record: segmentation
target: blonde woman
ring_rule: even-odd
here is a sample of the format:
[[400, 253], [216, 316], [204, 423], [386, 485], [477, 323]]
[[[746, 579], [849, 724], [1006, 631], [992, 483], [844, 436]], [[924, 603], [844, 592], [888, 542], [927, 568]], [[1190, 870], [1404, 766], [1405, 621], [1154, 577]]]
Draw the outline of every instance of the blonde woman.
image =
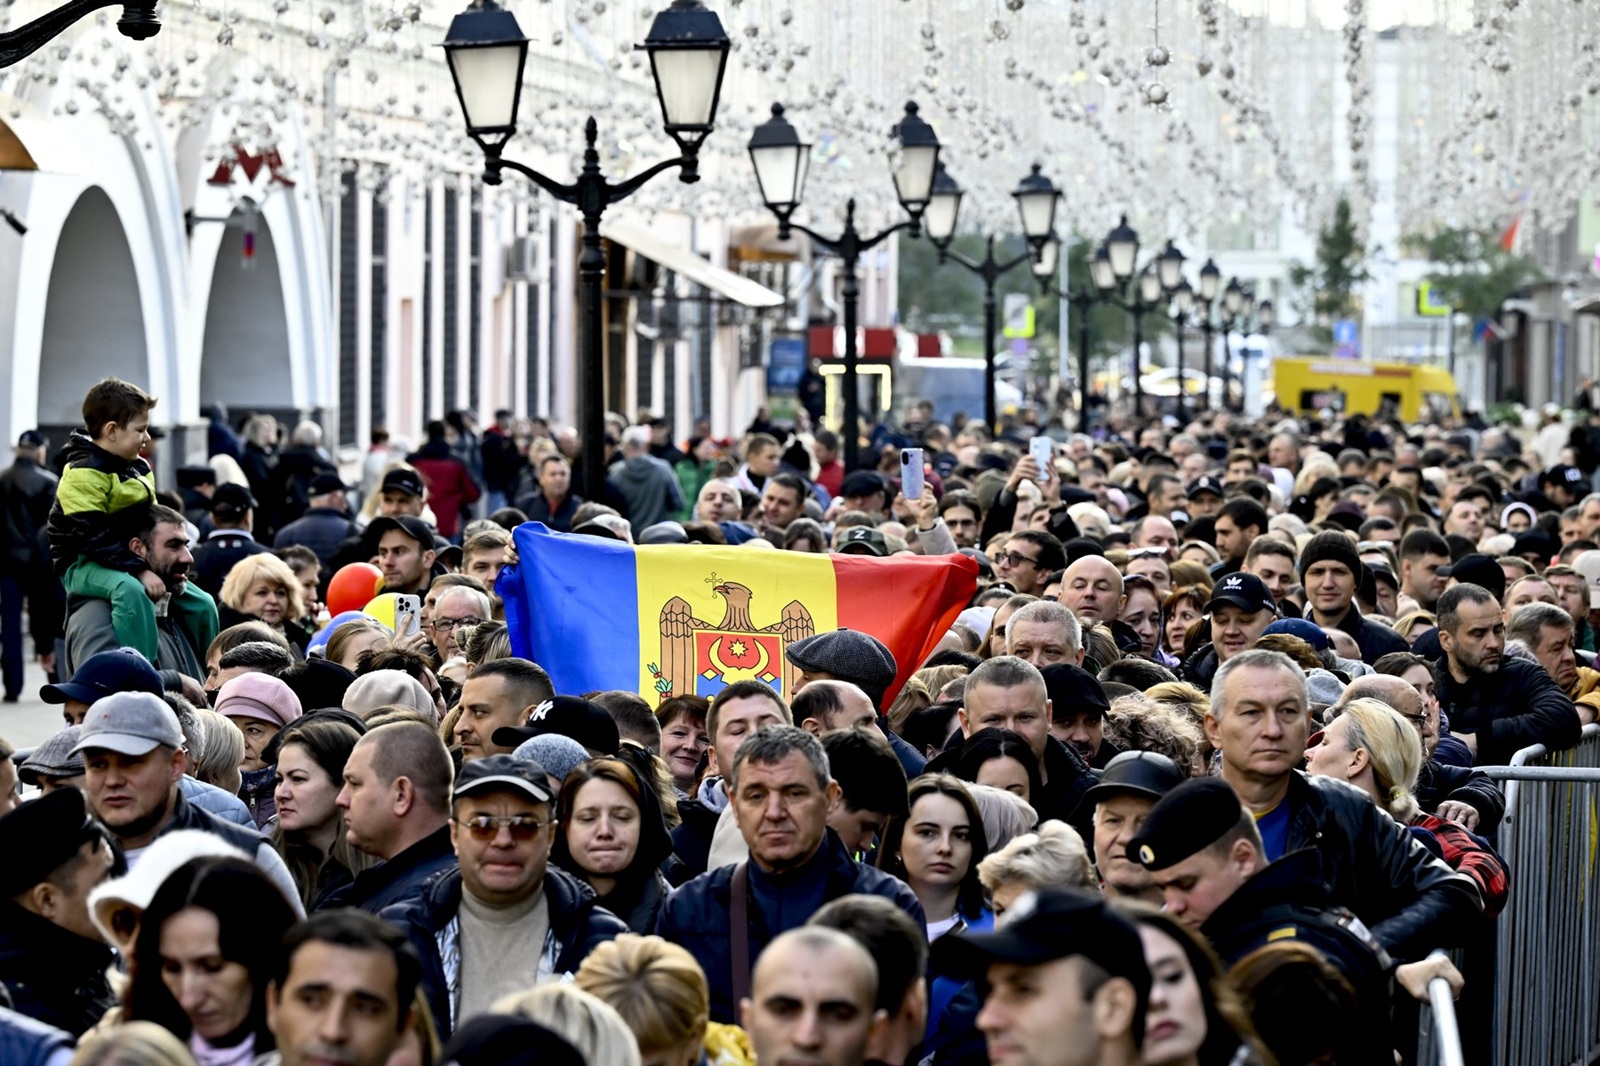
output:
[[526, 991], [505, 996], [493, 1005], [492, 1013], [518, 1017], [544, 1026], [571, 1044], [586, 1062], [611, 1066], [641, 1066], [641, 1055], [635, 1037], [620, 1014], [606, 1002], [573, 984], [548, 983]]
[[195, 1059], [186, 1044], [160, 1025], [149, 1021], [133, 1021], [102, 1029], [86, 1037], [79, 1045], [67, 1066], [195, 1066]]
[[1336, 708], [1339, 716], [1322, 732], [1321, 742], [1307, 749], [1307, 768], [1311, 774], [1342, 779], [1365, 792], [1396, 821], [1422, 837], [1422, 844], [1476, 884], [1484, 901], [1484, 918], [1493, 918], [1505, 905], [1508, 889], [1507, 868], [1487, 845], [1458, 824], [1421, 813], [1414, 791], [1424, 758], [1419, 729], [1388, 704], [1365, 697]]
[[633, 1033], [641, 1058], [657, 1066], [696, 1066], [706, 1049], [709, 1023], [709, 993], [705, 976], [696, 960], [684, 948], [658, 937], [627, 933], [597, 947], [581, 964], [574, 980], [578, 987], [613, 1007]]
[[243, 558], [230, 569], [221, 589], [219, 612], [221, 624], [224, 628], [248, 621], [261, 621], [285, 637], [297, 658], [303, 659], [306, 647], [313, 634], [298, 622], [305, 614], [303, 590], [292, 569], [284, 561], [269, 553], [263, 552]]
[[1015, 838], [978, 863], [978, 875], [997, 919], [1025, 892], [1050, 887], [1067, 887], [1098, 895], [1100, 886], [1081, 835], [1067, 823], [1051, 820], [1040, 824], [1035, 831]]

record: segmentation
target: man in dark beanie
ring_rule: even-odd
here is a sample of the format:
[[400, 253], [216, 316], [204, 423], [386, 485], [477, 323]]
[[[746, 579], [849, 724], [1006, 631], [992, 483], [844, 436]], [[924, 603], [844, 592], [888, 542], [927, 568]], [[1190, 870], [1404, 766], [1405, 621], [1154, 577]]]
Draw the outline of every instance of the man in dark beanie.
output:
[[791, 698], [809, 682], [820, 680], [838, 680], [853, 683], [866, 693], [879, 713], [878, 723], [910, 780], [923, 772], [927, 761], [888, 727], [883, 715], [884, 696], [898, 674], [898, 667], [888, 648], [869, 634], [844, 628], [833, 631], [818, 633], [788, 645], [785, 649], [785, 657], [802, 672], [795, 683]]
[[1370, 664], [1385, 654], [1410, 650], [1406, 640], [1392, 629], [1363, 618], [1355, 602], [1362, 566], [1355, 542], [1343, 532], [1327, 531], [1313, 536], [1302, 549], [1299, 561], [1299, 571], [1308, 602], [1305, 616], [1321, 627], [1338, 629], [1350, 634], [1360, 649], [1363, 661]]
[[105, 975], [114, 955], [98, 935], [89, 916], [88, 894], [112, 872], [115, 859], [104, 828], [87, 813], [83, 792], [68, 786], [24, 804], [0, 819], [0, 853], [7, 857], [0, 875], [0, 981], [17, 1011], [78, 1036], [96, 1024], [116, 1000]]

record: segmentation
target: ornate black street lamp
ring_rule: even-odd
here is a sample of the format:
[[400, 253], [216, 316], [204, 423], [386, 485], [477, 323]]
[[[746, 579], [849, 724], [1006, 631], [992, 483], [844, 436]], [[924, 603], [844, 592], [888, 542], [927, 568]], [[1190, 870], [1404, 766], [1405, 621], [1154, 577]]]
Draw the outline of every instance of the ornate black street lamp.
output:
[[584, 223], [580, 260], [580, 333], [582, 338], [581, 409], [584, 496], [592, 500], [602, 500], [605, 486], [603, 281], [606, 270], [599, 225], [605, 208], [626, 198], [655, 177], [676, 167], [683, 183], [698, 181], [698, 150], [713, 127], [731, 42], [718, 17], [698, 0], [676, 0], [656, 17], [642, 47], [648, 53], [665, 129], [683, 153], [614, 184], [600, 172], [596, 122], [592, 116], [586, 122], [584, 164], [573, 184], [558, 183], [526, 165], [502, 157], [502, 149], [515, 130], [529, 40], [522, 34], [514, 16], [492, 0], [475, 0], [452, 21], [443, 45], [469, 134], [485, 152], [485, 184], [499, 185], [503, 169], [519, 173], [562, 202], [577, 206]]
[[136, 40], [146, 40], [160, 31], [160, 23], [155, 11], [157, 0], [71, 0], [60, 7], [16, 29], [0, 33], [0, 69], [11, 66], [26, 58], [88, 14], [104, 7], [122, 5], [123, 12], [116, 25], [123, 35]]
[[858, 266], [861, 255], [904, 228], [914, 237], [920, 234], [924, 212], [931, 210], [940, 144], [931, 126], [919, 117], [916, 103], [907, 103], [903, 119], [890, 131], [898, 148], [892, 174], [898, 200], [910, 217], [872, 236], [863, 236], [855, 226], [855, 199], [848, 200], [844, 231], [837, 237], [827, 237], [791, 220], [802, 199], [811, 149], [784, 116], [782, 104], [773, 104], [771, 118], [757, 127], [747, 145], [764, 205], [778, 218], [778, 239], [788, 240], [797, 229], [844, 262], [845, 276], [842, 290], [845, 346], [842, 385], [844, 392], [843, 430], [844, 462], [847, 471], [858, 466], [859, 420], [857, 320], [859, 295]]
[[[999, 278], [1026, 261], [1038, 267], [1053, 238], [1054, 217], [1060, 193], [1036, 164], [1014, 192], [1028, 250], [1019, 256], [1002, 262], [995, 258], [995, 236], [988, 237], [986, 257], [980, 262], [951, 249], [963, 192], [941, 165], [935, 176], [932, 194], [924, 220], [928, 238], [938, 249], [940, 263], [954, 262], [979, 276], [984, 283], [985, 349], [985, 424], [995, 433], [998, 423], [995, 389], [996, 336], [997, 331], [996, 284]], [[1040, 280], [1045, 284], [1054, 270], [1053, 259]]]
[[1122, 299], [1116, 294], [1134, 275], [1139, 245], [1138, 236], [1124, 215], [1117, 227], [1110, 231], [1090, 267], [1091, 277], [1098, 291], [1098, 299], [1124, 310], [1132, 316], [1134, 326], [1132, 368], [1135, 419], [1143, 416], [1142, 356], [1142, 318], [1159, 307], [1181, 280], [1182, 254], [1169, 242], [1164, 251], [1139, 272], [1131, 300]]

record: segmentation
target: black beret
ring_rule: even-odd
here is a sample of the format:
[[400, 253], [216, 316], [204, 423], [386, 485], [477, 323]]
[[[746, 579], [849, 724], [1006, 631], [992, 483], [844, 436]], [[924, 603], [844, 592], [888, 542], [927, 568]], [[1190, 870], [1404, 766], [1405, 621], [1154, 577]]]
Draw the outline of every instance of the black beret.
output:
[[1173, 789], [1160, 799], [1147, 815], [1140, 832], [1127, 846], [1127, 859], [1151, 871], [1169, 868], [1217, 842], [1240, 822], [1242, 805], [1231, 787], [1220, 778], [1200, 778], [1190, 780]]
[[97, 831], [87, 812], [84, 794], [74, 786], [56, 789], [37, 799], [22, 804], [0, 819], [0, 854], [8, 858], [0, 867], [0, 897], [13, 898], [28, 891], [74, 857], [86, 841], [93, 839]]
[[1088, 713], [1101, 718], [1110, 710], [1109, 699], [1096, 677], [1076, 664], [1061, 663], [1044, 666], [1040, 671], [1045, 683], [1047, 696], [1051, 703], [1052, 720], [1062, 722], [1074, 715]]

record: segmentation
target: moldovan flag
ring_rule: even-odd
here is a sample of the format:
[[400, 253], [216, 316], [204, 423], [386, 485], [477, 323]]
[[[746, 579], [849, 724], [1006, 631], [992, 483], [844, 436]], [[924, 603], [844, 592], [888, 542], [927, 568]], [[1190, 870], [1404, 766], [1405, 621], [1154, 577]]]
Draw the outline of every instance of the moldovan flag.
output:
[[811, 635], [845, 627], [869, 633], [888, 646], [900, 670], [885, 700], [890, 700], [946, 633], [975, 591], [977, 563], [962, 555], [877, 558], [696, 545], [631, 546], [607, 539], [556, 533], [539, 523], [526, 523], [513, 532], [519, 563], [501, 570], [495, 589], [503, 599], [512, 652], [547, 669], [558, 693], [576, 695], [595, 690], [634, 690], [654, 704], [670, 696], [695, 694], [711, 698], [732, 682], [756, 678], [788, 698], [799, 672], [784, 657], [785, 646]]

